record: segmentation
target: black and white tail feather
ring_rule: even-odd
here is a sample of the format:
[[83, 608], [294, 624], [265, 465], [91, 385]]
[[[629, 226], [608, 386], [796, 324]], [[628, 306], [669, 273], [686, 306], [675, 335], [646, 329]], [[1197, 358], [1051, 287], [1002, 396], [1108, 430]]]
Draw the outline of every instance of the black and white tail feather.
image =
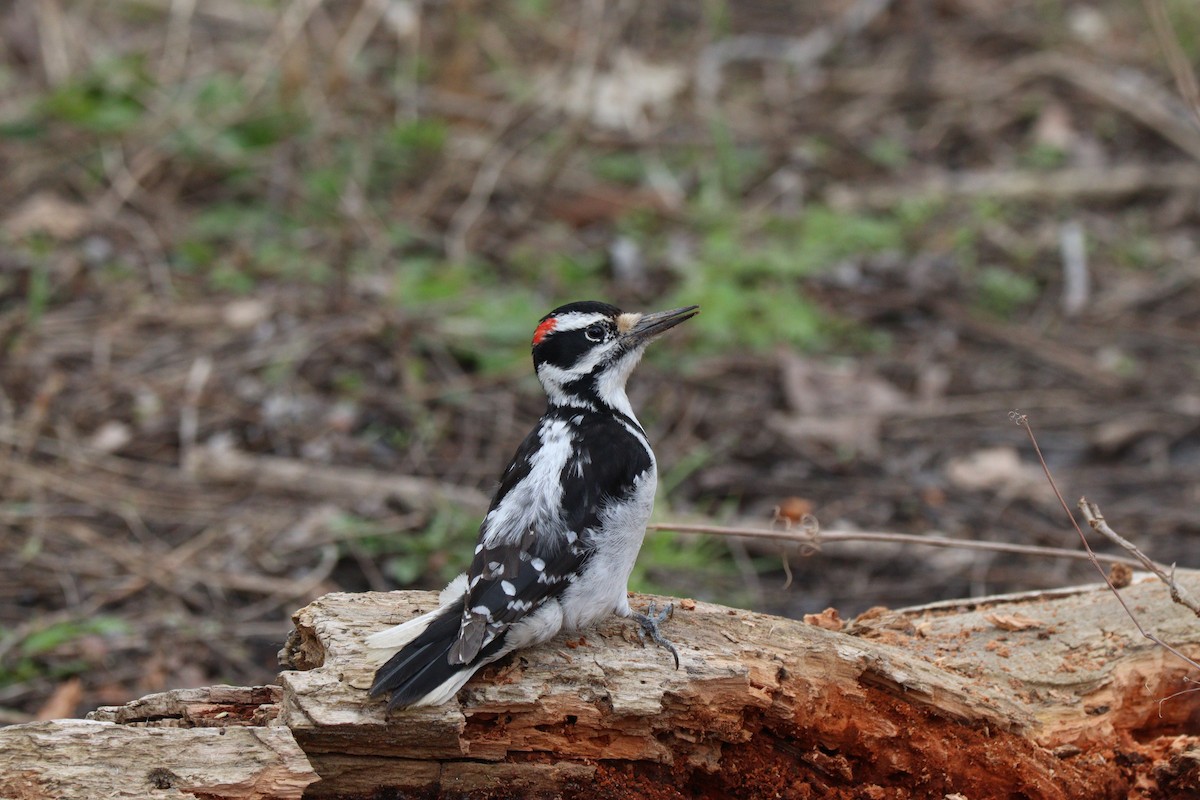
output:
[[657, 631], [658, 617], [635, 614], [626, 600], [627, 584], [652, 509], [657, 477], [653, 452], [625, 394], [625, 384], [649, 341], [699, 312], [695, 306], [651, 314], [625, 313], [604, 303], [580, 302], [559, 307], [541, 320], [533, 337], [533, 363], [548, 398], [548, 409], [520, 446], [506, 470], [481, 527], [472, 565], [441, 592], [438, 608], [366, 639], [378, 667], [369, 695], [390, 694], [389, 708], [437, 705], [449, 701], [477, 670], [517, 649], [547, 641], [561, 631], [582, 629], [612, 614], [635, 618], [655, 641], [677, 653]]

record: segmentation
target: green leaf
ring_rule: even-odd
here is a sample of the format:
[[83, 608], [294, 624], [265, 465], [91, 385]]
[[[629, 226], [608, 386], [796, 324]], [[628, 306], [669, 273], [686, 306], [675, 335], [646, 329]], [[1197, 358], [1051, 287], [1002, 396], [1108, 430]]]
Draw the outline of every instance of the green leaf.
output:
[[48, 653], [67, 643], [88, 635], [107, 635], [127, 633], [130, 628], [126, 621], [117, 617], [107, 616], [99, 616], [87, 620], [67, 621], [53, 624], [27, 636], [21, 644], [20, 651], [24, 656], [30, 657]]

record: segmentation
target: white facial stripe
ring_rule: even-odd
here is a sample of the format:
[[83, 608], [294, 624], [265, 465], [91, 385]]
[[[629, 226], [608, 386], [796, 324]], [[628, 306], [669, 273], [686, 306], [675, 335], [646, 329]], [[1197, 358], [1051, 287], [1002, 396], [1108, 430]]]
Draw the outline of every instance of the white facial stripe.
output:
[[603, 322], [609, 319], [605, 314], [592, 312], [571, 312], [555, 317], [556, 324], [553, 329], [553, 333], [582, 329], [599, 322]]
[[547, 386], [559, 387], [577, 377], [574, 373], [566, 369], [561, 368], [547, 362], [538, 366], [537, 373], [543, 384]]
[[623, 334], [628, 333], [640, 320], [643, 314], [632, 312], [626, 312], [617, 317], [617, 327], [619, 332]]
[[544, 385], [563, 385], [591, 373], [600, 362], [608, 358], [609, 352], [621, 344], [615, 339], [605, 344], [597, 346], [588, 351], [574, 364], [566, 368], [561, 367], [548, 363], [541, 364], [538, 368], [538, 374]]

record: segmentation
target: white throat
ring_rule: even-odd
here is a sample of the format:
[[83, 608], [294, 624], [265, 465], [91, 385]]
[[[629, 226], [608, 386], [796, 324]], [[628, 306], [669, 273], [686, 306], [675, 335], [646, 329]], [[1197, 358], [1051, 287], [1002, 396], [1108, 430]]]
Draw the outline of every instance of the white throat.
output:
[[[568, 369], [545, 363], [539, 366], [537, 371], [538, 377], [552, 405], [583, 407], [596, 411], [594, 403], [587, 398], [572, 394], [565, 387], [593, 373], [604, 353], [601, 351]], [[638, 348], [624, 354], [601, 370], [594, 384], [597, 399], [604, 405], [626, 415], [636, 422], [636, 418], [626, 393], [626, 383], [632, 372], [642, 358], [643, 348]]]
[[602, 401], [608, 406], [626, 415], [632, 420], [637, 421], [626, 392], [626, 383], [633, 370], [641, 360], [643, 350], [639, 348], [626, 354], [602, 373], [597, 383], [597, 391]]

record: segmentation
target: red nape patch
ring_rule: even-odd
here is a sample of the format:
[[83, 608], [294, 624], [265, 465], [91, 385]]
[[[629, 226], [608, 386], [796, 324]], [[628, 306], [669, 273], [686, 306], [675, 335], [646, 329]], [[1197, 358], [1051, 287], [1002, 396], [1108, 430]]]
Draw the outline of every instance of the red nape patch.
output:
[[543, 338], [556, 327], [557, 321], [555, 318], [549, 318], [540, 323], [533, 336], [532, 345], [539, 345]]

